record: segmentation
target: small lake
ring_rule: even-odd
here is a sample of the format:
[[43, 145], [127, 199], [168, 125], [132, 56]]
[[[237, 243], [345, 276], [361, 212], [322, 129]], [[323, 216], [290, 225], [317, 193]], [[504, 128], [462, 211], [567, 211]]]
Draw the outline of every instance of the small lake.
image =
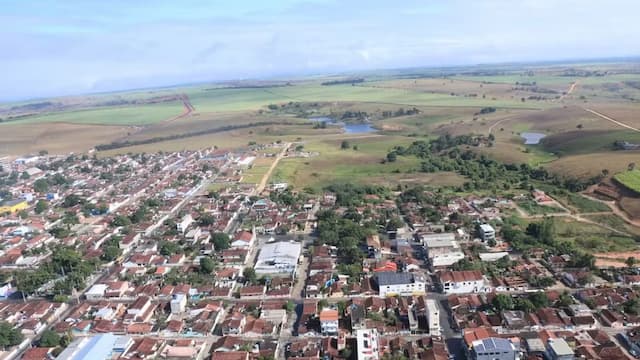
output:
[[324, 116], [317, 116], [315, 117], [309, 117], [308, 120], [315, 122], [325, 122], [332, 125], [340, 125], [344, 129], [345, 133], [351, 134], [366, 133], [373, 132], [377, 130], [368, 123], [350, 124], [342, 122], [338, 122], [334, 119], [330, 117]]
[[528, 132], [524, 132], [520, 134], [521, 137], [525, 139], [524, 145], [536, 145], [540, 143], [541, 139], [542, 139], [547, 135], [540, 133]]

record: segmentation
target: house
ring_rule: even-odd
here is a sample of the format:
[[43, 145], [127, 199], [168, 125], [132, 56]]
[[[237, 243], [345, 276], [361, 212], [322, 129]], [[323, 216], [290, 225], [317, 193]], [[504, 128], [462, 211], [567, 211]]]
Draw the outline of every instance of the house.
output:
[[439, 280], [444, 294], [459, 294], [481, 292], [487, 291], [483, 275], [479, 270], [474, 270], [472, 271], [447, 271], [439, 273]]
[[90, 301], [94, 301], [103, 299], [107, 290], [109, 286], [104, 284], [95, 284], [85, 293], [86, 299]]
[[356, 331], [356, 338], [357, 360], [378, 360], [380, 356], [381, 349], [379, 341], [379, 335], [377, 329], [362, 329]]
[[554, 338], [548, 340], [547, 347], [549, 355], [552, 360], [574, 360], [574, 352], [565, 340], [560, 338]]
[[430, 263], [432, 267], [444, 267], [452, 265], [464, 258], [464, 256], [457, 241], [454, 233], [438, 233], [434, 234], [428, 234], [422, 235], [422, 240]]
[[233, 240], [230, 244], [231, 248], [245, 249], [249, 249], [252, 245], [256, 238], [255, 234], [251, 232], [245, 231], [240, 231], [235, 234]]
[[480, 238], [485, 242], [491, 241], [496, 239], [496, 235], [495, 230], [491, 225], [487, 224], [480, 224], [478, 230]]
[[375, 274], [376, 282], [379, 288], [379, 296], [385, 297], [386, 296], [394, 296], [398, 295], [402, 296], [423, 295], [426, 293], [426, 283], [424, 278], [418, 275], [411, 273], [383, 272]]
[[517, 360], [520, 346], [516, 347], [514, 343], [507, 339], [492, 337], [476, 340], [471, 343], [470, 355], [469, 358], [473, 360]]
[[185, 214], [187, 215], [184, 215], [180, 222], [176, 223], [176, 229], [180, 234], [184, 234], [189, 226], [193, 223], [194, 219], [193, 218], [190, 214]]
[[322, 334], [327, 335], [334, 335], [338, 333], [339, 325], [339, 315], [338, 310], [325, 308], [321, 311], [319, 316]]
[[435, 300], [431, 299], [426, 299], [427, 320], [429, 332], [430, 336], [440, 336], [440, 331], [441, 331], [439, 319], [440, 309], [438, 305]]
[[29, 206], [28, 205], [27, 201], [20, 199], [16, 199], [14, 200], [10, 200], [3, 202], [5, 203], [0, 204], [0, 214], [9, 213], [14, 213], [25, 209]]

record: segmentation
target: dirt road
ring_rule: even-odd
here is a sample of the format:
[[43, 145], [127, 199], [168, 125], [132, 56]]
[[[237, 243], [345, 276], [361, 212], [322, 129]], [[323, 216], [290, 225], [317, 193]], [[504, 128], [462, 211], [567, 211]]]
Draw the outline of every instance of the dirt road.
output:
[[255, 189], [254, 194], [257, 195], [261, 193], [264, 189], [273, 171], [276, 167], [291, 145], [291, 143], [285, 143], [283, 148], [281, 152], [277, 156], [275, 160], [271, 165], [268, 171], [264, 175], [259, 184]]
[[636, 132], [640, 132], [640, 129], [631, 126], [623, 123], [610, 117], [598, 112], [591, 109], [586, 108], [582, 108], [586, 111], [601, 118], [611, 122], [617, 125], [628, 129]]

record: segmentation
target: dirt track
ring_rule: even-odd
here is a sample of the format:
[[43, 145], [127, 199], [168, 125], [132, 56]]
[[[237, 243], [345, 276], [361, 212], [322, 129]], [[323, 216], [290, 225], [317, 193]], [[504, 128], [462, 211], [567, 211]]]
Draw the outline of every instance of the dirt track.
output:
[[640, 132], [640, 129], [631, 126], [623, 123], [610, 117], [596, 111], [586, 108], [582, 108], [586, 111], [601, 118], [611, 122], [617, 125], [628, 129], [636, 132]]

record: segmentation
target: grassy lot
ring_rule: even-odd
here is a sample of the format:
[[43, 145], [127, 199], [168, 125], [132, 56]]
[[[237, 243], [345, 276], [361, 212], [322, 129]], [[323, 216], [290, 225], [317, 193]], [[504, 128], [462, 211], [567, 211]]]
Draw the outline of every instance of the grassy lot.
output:
[[[320, 188], [331, 183], [350, 182], [364, 182], [386, 184], [432, 183], [440, 185], [459, 185], [465, 180], [459, 176], [451, 173], [431, 174], [424, 174], [417, 171], [420, 165], [421, 160], [414, 157], [398, 157], [396, 162], [383, 164], [382, 161], [393, 146], [400, 145], [406, 145], [415, 139], [402, 137], [372, 135], [356, 137], [342, 137], [333, 139], [317, 140], [305, 143], [305, 150], [319, 153], [319, 156], [308, 158], [291, 158], [281, 160], [274, 172], [270, 180], [278, 182], [283, 181], [292, 184], [297, 188], [311, 187]], [[351, 147], [357, 146], [357, 150], [352, 149], [342, 150], [341, 145], [343, 138], [347, 140]]]
[[609, 212], [612, 211], [607, 205], [597, 201], [589, 199], [579, 194], [572, 193], [568, 193], [565, 195], [559, 195], [553, 194], [554, 198], [559, 201], [566, 206], [572, 207], [574, 209], [579, 213]]
[[640, 193], [640, 170], [634, 170], [622, 172], [614, 175], [614, 179], [629, 189], [634, 191]]
[[525, 212], [530, 215], [544, 215], [546, 214], [562, 212], [562, 210], [556, 207], [537, 204], [534, 200], [523, 200], [521, 201], [517, 201], [517, 205]]
[[625, 236], [613, 233], [609, 230], [599, 226], [575, 221], [557, 219], [555, 222], [555, 229], [556, 237], [560, 240], [569, 241], [573, 242], [580, 247], [591, 252], [605, 252], [624, 251], [636, 249], [638, 246], [632, 236]]
[[275, 159], [273, 158], [257, 158], [254, 162], [250, 168], [244, 171], [242, 181], [244, 183], [250, 183], [255, 184], [259, 183], [267, 172], [271, 165]]
[[183, 106], [181, 102], [144, 105], [120, 107], [99, 108], [93, 109], [54, 113], [32, 116], [23, 118], [6, 123], [9, 124], [27, 124], [59, 122], [82, 124], [117, 125], [143, 125], [150, 124], [166, 120], [179, 115], [183, 112]]

